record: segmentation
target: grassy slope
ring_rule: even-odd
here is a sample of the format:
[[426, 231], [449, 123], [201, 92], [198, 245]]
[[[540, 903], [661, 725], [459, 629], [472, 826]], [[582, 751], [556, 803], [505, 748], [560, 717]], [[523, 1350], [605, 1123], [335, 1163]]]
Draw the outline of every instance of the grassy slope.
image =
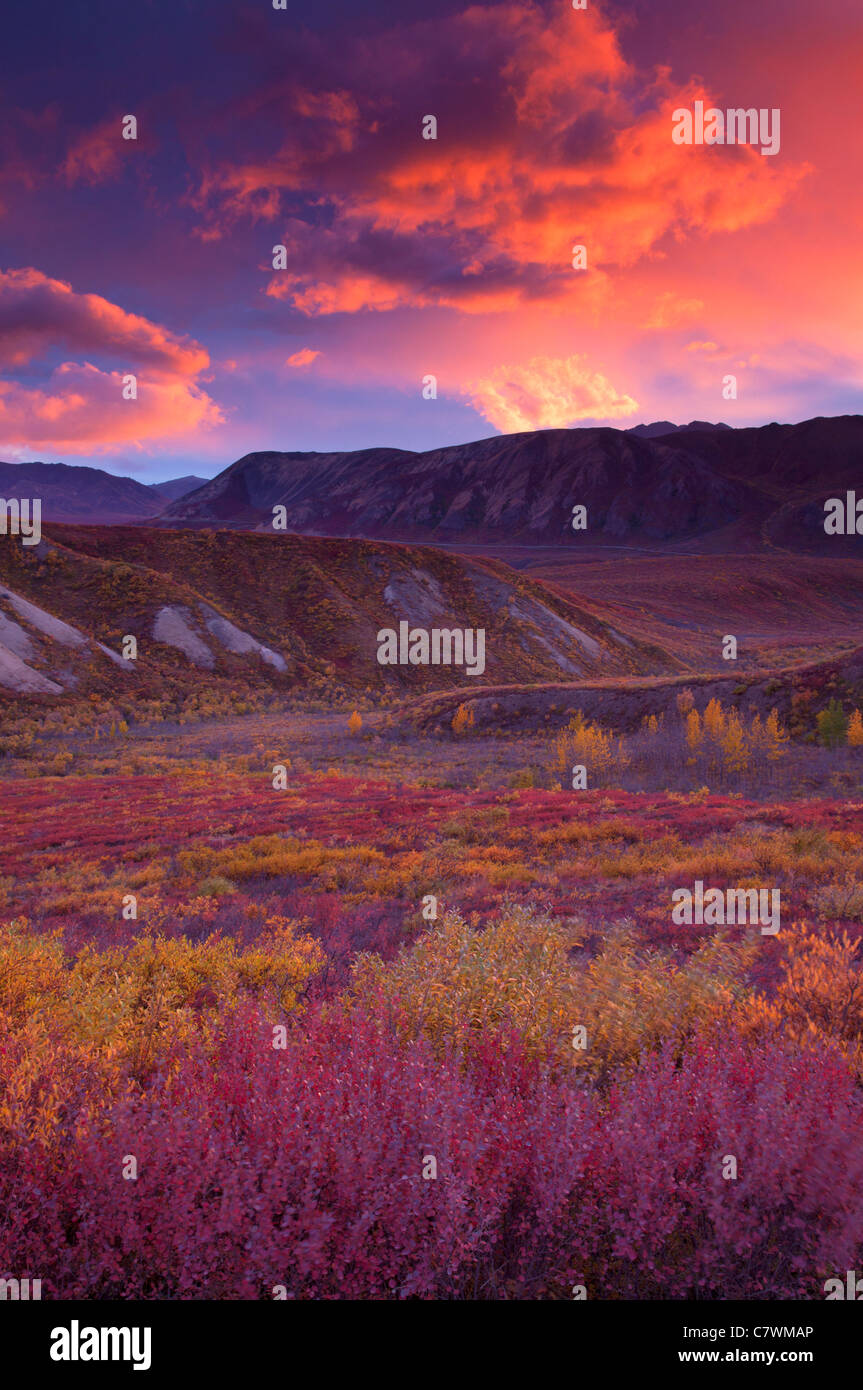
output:
[[[658, 647], [623, 637], [569, 595], [553, 594], [497, 562], [473, 561], [427, 548], [358, 541], [206, 531], [152, 531], [144, 528], [49, 526], [40, 552], [9, 542], [0, 547], [0, 578], [15, 591], [117, 651], [125, 633], [137, 635], [141, 654], [135, 670], [136, 689], [152, 697], [165, 687], [200, 683], [200, 674], [180, 652], [151, 638], [154, 616], [164, 605], [181, 606], [197, 616], [202, 600], [285, 659], [289, 669], [284, 676], [254, 657], [233, 657], [209, 640], [218, 660], [206, 680], [279, 691], [314, 686], [324, 693], [422, 691], [459, 684], [465, 677], [459, 669], [378, 666], [376, 632], [404, 617], [421, 626], [485, 627], [489, 674], [496, 680], [529, 682], [553, 679], [563, 668], [542, 639], [551, 633], [559, 648], [577, 655], [579, 675], [601, 670], [622, 674], [674, 670], [677, 663]], [[118, 676], [105, 657], [84, 662], [79, 673], [79, 693], [117, 689]], [[571, 638], [561, 637], [557, 618], [580, 629], [600, 650], [587, 655]], [[423, 612], [425, 590], [436, 596], [436, 611]], [[400, 597], [393, 604], [386, 599], [394, 584]]]

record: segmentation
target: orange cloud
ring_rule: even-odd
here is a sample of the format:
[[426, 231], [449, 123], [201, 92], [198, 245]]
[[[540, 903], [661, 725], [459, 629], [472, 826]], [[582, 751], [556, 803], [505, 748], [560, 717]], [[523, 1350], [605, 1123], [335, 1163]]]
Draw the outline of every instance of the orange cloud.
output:
[[[524, 3], [483, 6], [380, 34], [372, 66], [363, 47], [351, 54], [356, 89], [285, 94], [299, 121], [276, 155], [209, 172], [197, 196], [211, 234], [240, 217], [274, 217], [287, 197], [295, 210], [298, 195], [311, 204], [305, 220], [294, 213], [283, 237], [294, 271], [274, 273], [266, 291], [310, 316], [409, 306], [452, 306], [467, 312], [502, 311], [542, 301], [546, 309], [570, 310], [598, 287], [589, 274], [572, 271], [571, 246], [584, 243], [591, 272], [629, 266], [660, 250], [664, 238], [748, 227], [772, 218], [803, 176], [806, 166], [766, 161], [751, 147], [685, 147], [671, 141], [672, 110], [709, 95], [695, 82], [675, 87], [666, 71], [641, 73], [623, 57], [615, 31], [595, 7], [577, 13], [558, 2], [552, 11]], [[421, 139], [419, 117], [405, 130], [405, 87], [435, 90], [440, 70], [470, 73], [472, 119], [446, 110], [459, 99], [444, 92], [436, 141]]]
[[320, 351], [307, 348], [298, 351], [290, 356], [286, 360], [286, 365], [299, 368], [308, 365], [321, 355]]
[[621, 395], [605, 376], [584, 366], [584, 357], [575, 355], [564, 358], [536, 357], [524, 365], [498, 368], [465, 388], [473, 406], [494, 426], [505, 433], [547, 428], [566, 428], [585, 420], [611, 420], [629, 416], [639, 409], [638, 403], [628, 395]]

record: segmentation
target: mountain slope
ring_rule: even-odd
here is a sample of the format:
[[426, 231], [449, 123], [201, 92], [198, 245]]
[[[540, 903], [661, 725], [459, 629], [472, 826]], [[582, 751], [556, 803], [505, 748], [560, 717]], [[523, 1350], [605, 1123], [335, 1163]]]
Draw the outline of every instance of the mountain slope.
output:
[[244, 457], [194, 494], [166, 508], [159, 524], [217, 523], [272, 529], [273, 506], [286, 507], [286, 530], [308, 534], [355, 535], [446, 541], [500, 537], [531, 542], [572, 537], [572, 507], [588, 505], [589, 534], [620, 542], [637, 535], [663, 540], [714, 530], [737, 519], [752, 504], [745, 484], [715, 476], [695, 455], [675, 443], [659, 444], [610, 429], [570, 431], [553, 430], [487, 439], [473, 444], [411, 454], [396, 450], [368, 450], [350, 454], [254, 454]]
[[[505, 436], [419, 453], [374, 448], [350, 453], [256, 453], [245, 456], [197, 491], [167, 507], [157, 524], [185, 526], [217, 525], [271, 530], [275, 506], [285, 507], [285, 529], [303, 534], [356, 536], [451, 543], [569, 544], [575, 547], [653, 547], [739, 553], [775, 548], [839, 555], [863, 555], [863, 538], [827, 536], [823, 529], [824, 500], [860, 483], [863, 452], [863, 417], [851, 416], [740, 430], [693, 424], [657, 437], [610, 429], [548, 430]], [[587, 507], [587, 530], [572, 531], [572, 508]]]
[[165, 503], [146, 486], [130, 478], [115, 476], [96, 468], [58, 463], [33, 462], [16, 464], [0, 462], [0, 498], [41, 499], [43, 521], [75, 521], [102, 524], [149, 519], [162, 509]]
[[206, 484], [207, 480], [194, 475], [187, 475], [183, 477], [147, 485], [150, 491], [169, 501], [176, 501]]
[[[199, 689], [205, 673], [206, 685], [284, 691], [312, 687], [331, 693], [440, 689], [465, 682], [464, 666], [380, 666], [377, 633], [405, 622], [424, 628], [484, 628], [487, 671], [493, 680], [518, 681], [680, 669], [678, 660], [602, 620], [596, 608], [551, 592], [497, 562], [473, 560], [427, 548], [373, 542], [240, 533], [156, 531], [138, 527], [75, 527], [54, 525], [37, 547], [26, 548], [14, 537], [0, 537], [0, 690], [21, 695], [132, 691], [149, 698]], [[138, 660], [123, 661], [122, 642], [131, 635], [138, 641]]]

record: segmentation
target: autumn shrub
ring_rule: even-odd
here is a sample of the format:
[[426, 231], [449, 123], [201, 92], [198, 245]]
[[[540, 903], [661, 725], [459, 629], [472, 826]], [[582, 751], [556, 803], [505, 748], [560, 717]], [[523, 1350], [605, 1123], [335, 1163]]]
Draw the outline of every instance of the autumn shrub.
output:
[[557, 735], [554, 741], [554, 766], [557, 770], [568, 771], [574, 766], [582, 766], [586, 769], [589, 786], [603, 785], [615, 768], [624, 768], [628, 762], [623, 740], [615, 740], [611, 734], [603, 731], [599, 726], [586, 721], [578, 711], [566, 728]]
[[780, 981], [771, 996], [758, 995], [748, 1000], [741, 1014], [741, 1023], [761, 1035], [777, 1028], [798, 1046], [814, 1046], [825, 1042], [839, 1046], [858, 1078], [863, 1081], [863, 965], [860, 958], [861, 939], [847, 935], [827, 936], [796, 923], [784, 938], [785, 950]]
[[854, 1131], [863, 1118], [863, 1104], [846, 1066], [834, 1051], [817, 1046], [804, 1050], [771, 1036], [752, 1048], [731, 1028], [694, 1041], [681, 1059], [671, 1046], [645, 1057], [637, 1071], [613, 1089], [597, 1135], [600, 1146], [588, 1157], [574, 1218], [573, 1245], [581, 1255], [589, 1291], [599, 1297], [707, 1299], [785, 1299], [823, 1297], [823, 1280], [853, 1267], [863, 1245], [863, 1153]]
[[[63, 1297], [271, 1297], [279, 1285], [293, 1298], [505, 1297], [541, 1291], [570, 1257], [555, 1223], [577, 1182], [582, 1113], [589, 1101], [559, 1090], [515, 1053], [487, 1045], [471, 1075], [449, 1061], [435, 1061], [426, 1043], [400, 1046], [363, 1018], [321, 1020], [277, 1050], [257, 1017], [240, 1011], [215, 1061], [191, 1049], [155, 1087], [119, 1098], [98, 1124], [70, 1126], [66, 1143], [47, 1154], [37, 1143], [0, 1147], [0, 1240], [17, 1270], [37, 1266], [48, 1290]], [[122, 1180], [123, 1155], [137, 1157], [138, 1181]], [[437, 1180], [423, 1180], [424, 1158], [436, 1159]]]
[[667, 721], [661, 716], [645, 714], [638, 730], [625, 737], [615, 738], [612, 733], [586, 721], [580, 711], [554, 739], [552, 765], [557, 771], [580, 765], [587, 769], [589, 785], [622, 785], [626, 779], [653, 780], [666, 787], [683, 775], [697, 785], [747, 786], [777, 780], [790, 738], [774, 708], [764, 721], [756, 712], [747, 721], [734, 707], [726, 708], [715, 697], [708, 702], [702, 714], [694, 706], [694, 696], [689, 689], [679, 692], [676, 702], [679, 718]]
[[[822, 1279], [854, 1267], [863, 1239], [863, 1158], [858, 1141], [862, 1104], [844, 1063], [829, 1049], [789, 1047], [774, 1039], [750, 1048], [731, 1031], [649, 1055], [602, 1100], [573, 1075], [555, 1082], [545, 1067], [487, 1037], [467, 1068], [421, 1041], [401, 1044], [377, 1017], [318, 1015], [277, 1050], [260, 1018], [247, 1008], [235, 1012], [215, 1057], [192, 1044], [146, 1091], [117, 1096], [96, 1122], [69, 1116], [61, 1143], [48, 1147], [34, 1138], [0, 1136], [0, 1241], [9, 1267], [39, 1274], [48, 1296], [66, 1298], [220, 1298], [465, 1299], [570, 1298], [572, 1283], [583, 1282], [590, 1298], [786, 1298], [818, 1296]], [[129, 1156], [137, 1161], [137, 1181], [122, 1177]]]
[[451, 727], [454, 734], [459, 735], [466, 734], [473, 728], [475, 721], [474, 709], [469, 704], [463, 703], [458, 706], [451, 722]]
[[178, 1039], [184, 1042], [199, 1034], [209, 1037], [217, 1035], [220, 1011], [242, 998], [256, 999], [277, 1018], [295, 1011], [308, 981], [321, 967], [325, 956], [317, 940], [297, 934], [294, 923], [274, 916], [252, 945], [240, 946], [233, 938], [214, 935], [196, 943], [186, 939], [142, 936], [128, 944], [100, 950], [89, 944], [69, 958], [58, 934], [33, 934], [21, 918], [0, 929], [0, 1019], [8, 1036], [24, 1029], [37, 1053], [56, 1042], [102, 1061], [107, 1074], [145, 1078]]
[[[479, 932], [454, 913], [445, 913], [441, 921], [387, 964], [372, 954], [360, 954], [354, 968], [350, 998], [361, 1008], [384, 1008], [404, 1038], [428, 1037], [438, 1054], [452, 1049], [469, 1051], [473, 1040], [500, 1030], [518, 1038], [528, 1055], [550, 1058], [603, 1079], [615, 1067], [633, 1065], [642, 1051], [670, 1038], [679, 1040], [727, 1015], [746, 987], [746, 971], [757, 946], [752, 942], [735, 945], [715, 936], [679, 963], [671, 953], [640, 948], [626, 926], [611, 930], [593, 959], [581, 951], [584, 927], [515, 906], [505, 909], [500, 919]], [[586, 1047], [573, 1047], [575, 1028], [586, 1030]]]
[[863, 922], [863, 882], [853, 870], [842, 879], [820, 887], [814, 897], [819, 916], [827, 920], [831, 920]]

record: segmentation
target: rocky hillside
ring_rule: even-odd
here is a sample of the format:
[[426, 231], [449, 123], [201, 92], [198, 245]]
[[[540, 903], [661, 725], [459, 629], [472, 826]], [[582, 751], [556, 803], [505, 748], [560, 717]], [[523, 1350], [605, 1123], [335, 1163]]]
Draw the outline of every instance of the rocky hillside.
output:
[[[162, 690], [233, 682], [242, 688], [289, 691], [313, 687], [325, 693], [422, 691], [464, 684], [465, 667], [379, 664], [377, 632], [407, 622], [411, 628], [485, 629], [485, 679], [516, 682], [679, 669], [679, 663], [659, 647], [633, 638], [604, 619], [596, 608], [557, 594], [494, 561], [476, 561], [426, 548], [374, 542], [204, 531], [152, 531], [138, 527], [52, 527], [37, 547], [25, 547], [14, 537], [0, 537], [0, 696], [50, 697], [139, 690], [150, 697]], [[137, 660], [123, 658], [123, 640], [132, 635], [138, 643]]]

